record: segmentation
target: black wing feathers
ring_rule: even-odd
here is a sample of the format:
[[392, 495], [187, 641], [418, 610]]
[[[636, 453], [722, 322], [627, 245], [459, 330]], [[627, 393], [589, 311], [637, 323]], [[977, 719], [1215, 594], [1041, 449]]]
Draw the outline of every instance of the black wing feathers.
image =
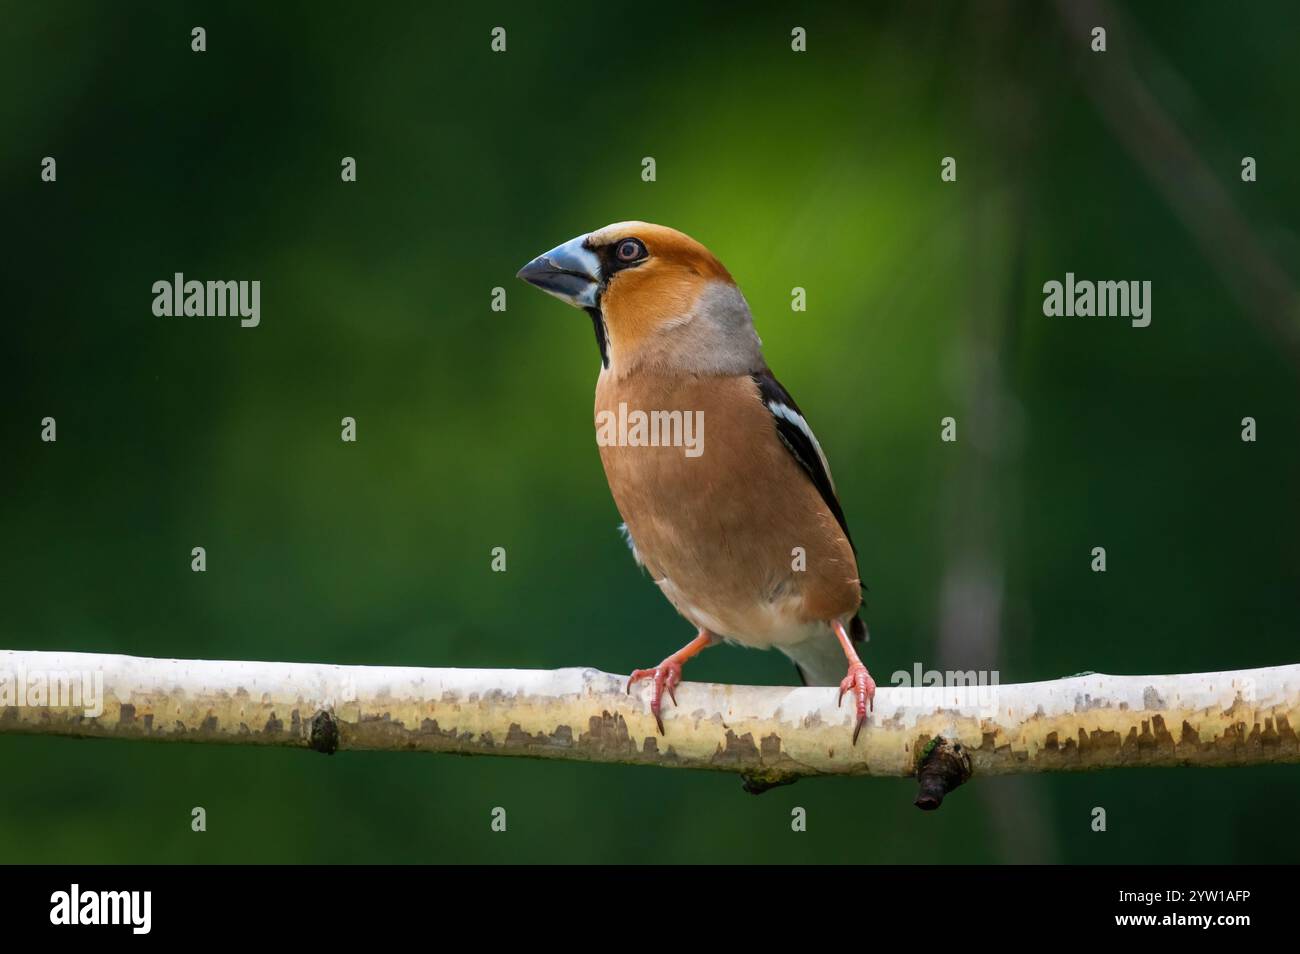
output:
[[[779, 437], [783, 443], [809, 476], [856, 554], [856, 550], [822, 454], [800, 409], [792, 397], [767, 368], [751, 375], [759, 389], [761, 399], [771, 415]], [[850, 622], [849, 633], [854, 642], [866, 641], [867, 636], [865, 624], [856, 614]], [[807, 684], [803, 671], [799, 670], [802, 681]]]
[[802, 420], [803, 415], [792, 397], [767, 368], [751, 374], [758, 387], [762, 401], [772, 415], [779, 437], [811, 479], [848, 540], [855, 553], [857, 552], [822, 456], [809, 430], [779, 411], [783, 407]]

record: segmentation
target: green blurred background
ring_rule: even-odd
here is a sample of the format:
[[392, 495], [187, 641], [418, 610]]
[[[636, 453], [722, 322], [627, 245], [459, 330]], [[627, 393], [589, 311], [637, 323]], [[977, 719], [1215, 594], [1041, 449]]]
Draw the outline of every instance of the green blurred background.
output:
[[[641, 218], [682, 228], [716, 251], [748, 295], [772, 368], [802, 404], [830, 456], [870, 590], [868, 663], [883, 684], [893, 670], [997, 668], [1005, 684], [1079, 672], [1158, 673], [1276, 665], [1300, 659], [1300, 416], [1294, 282], [1300, 271], [1294, 4], [1153, 3], [1117, 8], [1052, 4], [883, 4], [856, 11], [797, 5], [426, 4], [44, 4], [10, 5], [0, 46], [1, 200], [6, 225], [0, 646], [162, 656], [472, 667], [594, 666], [617, 673], [653, 663], [692, 634], [630, 560], [598, 461], [589, 415], [598, 361], [587, 318], [513, 280], [524, 261], [565, 239], [615, 220]], [[299, 752], [0, 737], [0, 858], [5, 861], [1214, 862], [1296, 860], [1300, 831], [1258, 807], [1298, 804], [1300, 769], [1140, 770], [979, 781], [929, 816], [915, 810], [912, 780], [809, 780], [753, 798], [730, 775], [503, 759]], [[151, 284], [178, 271], [199, 279], [261, 279], [262, 323], [153, 317]], [[1042, 282], [1077, 276], [1153, 282], [1153, 323], [1043, 317]], [[722, 647], [690, 664], [688, 679], [779, 684], [794, 678], [784, 656]], [[1108, 27], [1108, 52], [1088, 51], [1088, 20]], [[38, 441], [43, 416], [58, 418], [58, 444]], [[944, 415], [959, 419], [958, 444], [938, 440]], [[509, 572], [488, 571], [493, 546], [508, 548]], [[358, 182], [340, 182], [340, 157], [357, 157]], [[1107, 547], [1109, 572], [1090, 572], [1091, 547]], [[1243, 155], [1258, 159], [1259, 182], [1239, 181]], [[342, 416], [358, 419], [358, 443], [339, 441]], [[38, 181], [44, 155], [57, 157], [57, 184]], [[791, 807], [808, 809], [808, 833], [790, 832]], [[509, 810], [508, 834], [489, 831], [495, 805]], [[189, 831], [194, 805], [208, 809], [208, 833]], [[194, 545], [208, 548], [208, 572], [189, 571]], [[789, 50], [794, 25], [808, 29], [808, 53]], [[1108, 833], [1090, 831], [1092, 807], [1108, 809]], [[957, 158], [958, 181], [940, 182], [941, 157]], [[807, 288], [808, 312], [790, 311], [791, 287]], [[1245, 415], [1259, 421], [1258, 443], [1239, 440]], [[207, 53], [189, 50], [194, 25], [207, 28]], [[496, 25], [508, 29], [507, 53], [488, 49]], [[658, 181], [640, 180], [642, 156], [656, 157]], [[508, 312], [488, 308], [496, 285], [508, 289]]]

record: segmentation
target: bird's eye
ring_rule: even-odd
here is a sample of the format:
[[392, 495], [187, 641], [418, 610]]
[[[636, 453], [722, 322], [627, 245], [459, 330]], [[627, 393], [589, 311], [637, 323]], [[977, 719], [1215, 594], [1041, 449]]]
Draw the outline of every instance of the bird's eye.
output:
[[616, 256], [620, 262], [629, 263], [637, 260], [645, 256], [646, 252], [645, 246], [639, 239], [629, 238], [620, 242], [616, 249]]

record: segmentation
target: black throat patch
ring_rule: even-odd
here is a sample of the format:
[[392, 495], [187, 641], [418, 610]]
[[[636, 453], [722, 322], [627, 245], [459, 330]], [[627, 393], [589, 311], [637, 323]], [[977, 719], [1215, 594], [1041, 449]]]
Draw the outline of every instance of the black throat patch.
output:
[[584, 308], [590, 316], [599, 350], [603, 367], [608, 369], [609, 365], [607, 335], [603, 315], [599, 307]]

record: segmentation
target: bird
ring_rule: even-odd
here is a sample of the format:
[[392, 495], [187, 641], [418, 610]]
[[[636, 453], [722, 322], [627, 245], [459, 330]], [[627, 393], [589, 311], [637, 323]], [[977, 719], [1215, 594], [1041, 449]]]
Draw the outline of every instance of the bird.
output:
[[800, 408], [767, 366], [748, 303], [726, 267], [704, 245], [676, 229], [640, 221], [623, 221], [581, 234], [532, 259], [516, 277], [587, 313], [592, 322], [601, 363], [594, 393], [599, 455], [633, 557], [698, 635], [652, 668], [632, 671], [626, 690], [644, 678], [653, 681], [650, 709], [663, 736], [663, 694], [674, 702], [683, 664], [717, 642], [781, 651], [793, 661], [805, 686], [839, 686], [838, 705], [850, 691], [855, 703], [853, 745], [874, 707], [875, 683], [856, 650], [867, 639], [857, 555], [823, 449]]

